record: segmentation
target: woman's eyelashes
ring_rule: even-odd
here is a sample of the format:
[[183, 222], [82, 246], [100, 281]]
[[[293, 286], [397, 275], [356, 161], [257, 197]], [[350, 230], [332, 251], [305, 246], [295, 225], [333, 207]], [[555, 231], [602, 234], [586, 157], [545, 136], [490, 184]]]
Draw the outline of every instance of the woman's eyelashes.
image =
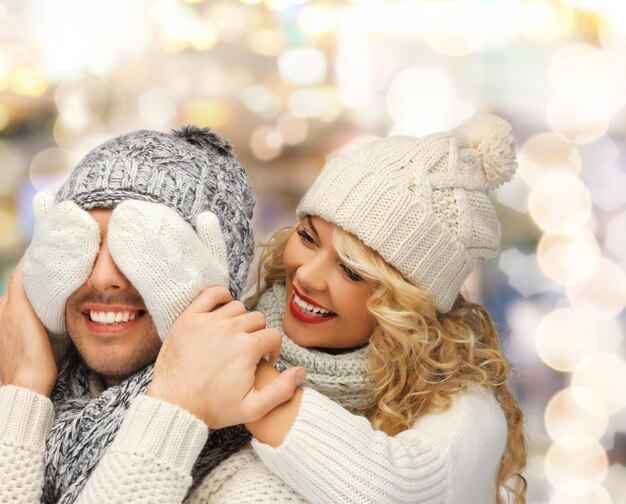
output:
[[339, 265], [344, 271], [347, 277], [351, 280], [355, 282], [358, 282], [363, 281], [363, 277], [353, 271], [349, 268], [343, 264]]
[[298, 228], [297, 233], [301, 238], [307, 245], [315, 245], [315, 241], [312, 235], [304, 228]]

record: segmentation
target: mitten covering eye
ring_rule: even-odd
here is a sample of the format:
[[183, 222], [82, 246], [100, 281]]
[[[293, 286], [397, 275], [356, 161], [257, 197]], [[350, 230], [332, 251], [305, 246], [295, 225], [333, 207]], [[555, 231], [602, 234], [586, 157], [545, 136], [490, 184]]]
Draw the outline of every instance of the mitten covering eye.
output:
[[23, 279], [25, 292], [37, 315], [48, 331], [57, 357], [57, 348], [66, 341], [65, 306], [70, 295], [85, 283], [93, 270], [93, 266], [100, 249], [101, 240], [99, 226], [91, 216], [70, 200], [55, 204], [55, 195], [50, 192], [39, 192], [33, 200], [33, 209], [36, 222], [32, 240], [24, 255]]
[[228, 287], [229, 283], [225, 244], [215, 215], [197, 218], [198, 233], [174, 210], [161, 204], [135, 200], [126, 200], [117, 206], [112, 213], [108, 233], [108, 247], [115, 263], [142, 296], [147, 309], [154, 321], [159, 337], [164, 340], [175, 320], [205, 288], [218, 285]]

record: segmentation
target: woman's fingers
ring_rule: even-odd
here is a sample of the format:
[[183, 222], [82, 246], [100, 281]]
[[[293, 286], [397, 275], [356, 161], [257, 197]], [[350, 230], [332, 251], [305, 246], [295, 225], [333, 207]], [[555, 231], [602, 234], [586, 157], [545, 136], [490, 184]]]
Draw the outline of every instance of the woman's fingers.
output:
[[248, 417], [257, 420], [264, 416], [272, 410], [286, 401], [292, 398], [296, 389], [306, 376], [306, 371], [301, 367], [293, 367], [283, 372], [276, 378], [259, 389], [254, 388], [244, 397], [242, 408]]

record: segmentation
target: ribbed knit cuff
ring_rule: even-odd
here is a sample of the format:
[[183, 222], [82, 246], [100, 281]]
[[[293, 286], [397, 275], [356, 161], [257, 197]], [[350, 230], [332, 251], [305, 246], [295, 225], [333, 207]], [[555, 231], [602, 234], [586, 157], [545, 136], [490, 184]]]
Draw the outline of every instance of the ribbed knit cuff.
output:
[[180, 467], [185, 472], [190, 472], [194, 463], [206, 441], [208, 436], [208, 429], [203, 422], [182, 408], [156, 398], [142, 395], [134, 399], [110, 450], [121, 452], [140, 454], [154, 459], [161, 460], [169, 465]]
[[45, 445], [45, 441], [54, 421], [54, 408], [50, 399], [33, 391], [13, 385], [5, 385], [0, 387], [0, 438], [3, 442], [26, 448], [41, 450]]

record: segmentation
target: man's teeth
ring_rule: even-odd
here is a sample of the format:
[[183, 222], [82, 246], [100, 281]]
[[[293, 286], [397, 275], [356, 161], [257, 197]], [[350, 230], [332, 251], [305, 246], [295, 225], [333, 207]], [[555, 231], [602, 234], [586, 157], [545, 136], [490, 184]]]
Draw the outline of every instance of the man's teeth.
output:
[[133, 321], [137, 316], [139, 312], [102, 312], [90, 311], [90, 317], [92, 321], [101, 324], [110, 324]]
[[319, 317], [327, 316], [333, 313], [333, 312], [324, 309], [310, 304], [301, 299], [298, 295], [294, 293], [294, 299], [297, 306], [315, 316], [321, 316]]

